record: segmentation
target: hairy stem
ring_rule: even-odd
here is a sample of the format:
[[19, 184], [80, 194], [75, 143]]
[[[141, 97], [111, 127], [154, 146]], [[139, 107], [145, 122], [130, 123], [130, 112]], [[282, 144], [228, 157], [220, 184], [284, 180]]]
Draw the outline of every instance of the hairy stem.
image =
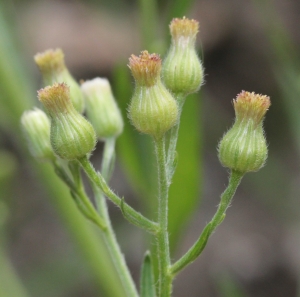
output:
[[[105, 242], [115, 267], [117, 271], [127, 296], [129, 297], [133, 296], [134, 297], [138, 295], [134, 282], [132, 278], [124, 257], [122, 253], [113, 229], [109, 215], [107, 204], [104, 195], [94, 182], [92, 182], [92, 185], [98, 209], [99, 215], [103, 218], [105, 222], [107, 227], [102, 234], [103, 238]], [[105, 141], [103, 157], [102, 163], [101, 170], [103, 176], [108, 183], [113, 169], [115, 154], [115, 138], [110, 138]]]
[[165, 137], [155, 141], [155, 149], [157, 161], [158, 173], [158, 217], [159, 231], [157, 235], [158, 261], [159, 266], [159, 270], [158, 297], [168, 297], [171, 295], [172, 287], [172, 277], [170, 273], [170, 259], [168, 227], [168, 184], [166, 168], [165, 143]]
[[229, 207], [237, 188], [238, 187], [243, 176], [240, 172], [232, 171], [230, 177], [228, 186], [221, 196], [221, 200], [217, 210], [211, 221], [206, 225], [201, 234], [199, 238], [194, 245], [190, 248], [188, 252], [172, 265], [171, 270], [172, 275], [174, 276], [184, 268], [195, 260], [201, 253], [205, 247], [210, 236], [212, 234], [219, 224], [221, 224], [225, 216], [227, 208]]

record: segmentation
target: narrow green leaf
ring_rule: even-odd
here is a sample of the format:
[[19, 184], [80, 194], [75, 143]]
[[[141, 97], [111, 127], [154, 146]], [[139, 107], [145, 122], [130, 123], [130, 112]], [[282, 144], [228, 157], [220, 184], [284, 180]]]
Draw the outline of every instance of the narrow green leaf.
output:
[[155, 281], [153, 271], [151, 256], [150, 252], [148, 250], [145, 255], [144, 260], [142, 265], [140, 283], [140, 297], [154, 297], [156, 296], [155, 291]]

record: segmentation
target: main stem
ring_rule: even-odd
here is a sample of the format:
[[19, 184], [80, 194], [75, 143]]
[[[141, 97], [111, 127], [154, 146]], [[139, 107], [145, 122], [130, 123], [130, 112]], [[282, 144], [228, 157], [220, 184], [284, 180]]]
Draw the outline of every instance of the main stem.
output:
[[162, 139], [155, 140], [155, 149], [157, 161], [158, 173], [158, 223], [160, 228], [157, 236], [158, 258], [159, 269], [158, 296], [161, 297], [168, 297], [171, 295], [172, 287], [172, 277], [170, 271], [170, 255], [169, 248], [168, 225], [168, 184], [166, 168], [165, 141], [165, 137], [160, 138]]

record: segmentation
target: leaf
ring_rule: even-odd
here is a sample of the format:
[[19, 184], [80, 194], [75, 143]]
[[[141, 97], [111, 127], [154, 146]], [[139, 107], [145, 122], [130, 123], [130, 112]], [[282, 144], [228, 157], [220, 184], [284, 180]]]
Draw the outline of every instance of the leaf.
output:
[[140, 283], [140, 297], [154, 297], [156, 296], [155, 291], [155, 281], [154, 277], [152, 264], [151, 255], [149, 251], [147, 251], [145, 255], [144, 260], [142, 265]]

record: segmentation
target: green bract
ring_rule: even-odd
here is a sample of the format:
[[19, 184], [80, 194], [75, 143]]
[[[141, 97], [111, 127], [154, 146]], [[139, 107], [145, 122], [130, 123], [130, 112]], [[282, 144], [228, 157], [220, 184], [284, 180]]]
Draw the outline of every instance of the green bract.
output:
[[50, 142], [50, 121], [46, 114], [41, 110], [36, 108], [29, 111], [24, 112], [21, 118], [21, 123], [23, 132], [27, 141], [27, 142], [31, 155], [36, 158], [45, 161], [50, 161], [56, 159], [52, 149]]
[[135, 89], [128, 111], [132, 124], [141, 132], [152, 136], [157, 139], [161, 138], [177, 121], [178, 115], [178, 107], [176, 101], [162, 83], [160, 78], [161, 64], [161, 60], [158, 55], [154, 54], [150, 55], [147, 51], [143, 51], [139, 57], [132, 55], [129, 62], [129, 66], [135, 79]]
[[70, 96], [72, 103], [77, 111], [81, 113], [83, 112], [85, 107], [84, 102], [83, 96], [80, 88], [78, 84], [72, 76], [68, 70], [65, 64], [64, 59], [64, 54], [62, 50], [58, 49], [54, 50], [50, 49], [42, 53], [39, 53], [35, 55], [34, 59], [40, 70], [43, 77], [44, 86], [48, 86], [57, 83], [66, 83], [70, 88]]
[[162, 72], [163, 80], [167, 88], [177, 95], [181, 95], [185, 96], [188, 94], [193, 93], [198, 91], [203, 81], [203, 69], [202, 64], [197, 54], [195, 47], [195, 41], [199, 26], [198, 22], [194, 20], [190, 20], [186, 18], [180, 19], [174, 18], [170, 25], [170, 29], [172, 37], [172, 42], [168, 53], [164, 61]]
[[83, 157], [94, 149], [96, 142], [96, 135], [93, 127], [81, 114], [76, 111], [71, 102], [69, 87], [64, 83], [57, 83], [52, 86], [47, 87], [38, 91], [38, 97], [45, 107], [51, 119], [51, 126], [50, 139], [53, 150], [61, 159], [74, 160]]
[[224, 166], [236, 171], [243, 173], [254, 171], [258, 171], [264, 164], [267, 158], [268, 151], [262, 124], [264, 116], [270, 105], [270, 101], [269, 97], [243, 91], [237, 97], [233, 102], [236, 115], [236, 119], [233, 126], [223, 137], [219, 145], [219, 159]]
[[102, 140], [112, 137], [116, 137], [122, 133], [123, 129], [123, 121], [121, 113], [117, 105], [112, 93], [110, 85], [108, 80], [104, 78], [97, 78], [84, 82], [81, 86], [82, 91], [86, 102], [86, 107], [87, 117], [92, 124], [96, 132], [98, 138]]

